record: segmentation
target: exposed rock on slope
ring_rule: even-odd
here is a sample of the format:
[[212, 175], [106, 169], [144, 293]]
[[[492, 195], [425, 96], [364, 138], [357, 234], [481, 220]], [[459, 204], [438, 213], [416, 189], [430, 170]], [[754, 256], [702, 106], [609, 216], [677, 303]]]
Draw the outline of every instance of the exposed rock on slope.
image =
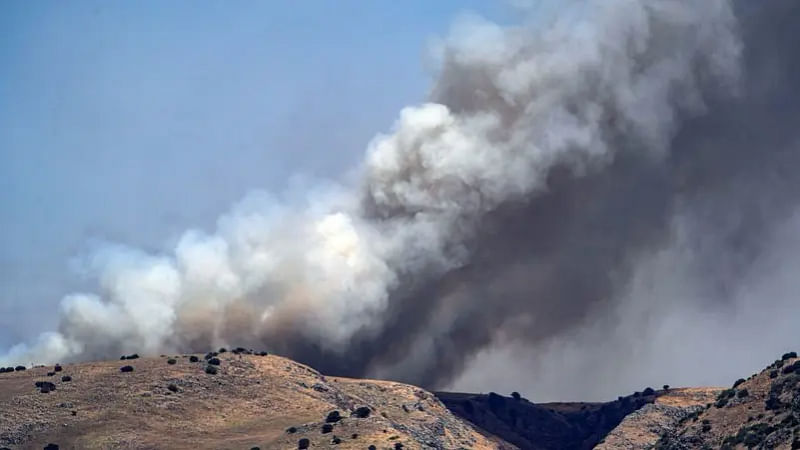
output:
[[[325, 377], [312, 369], [283, 357], [227, 353], [217, 355], [220, 365], [210, 365], [202, 358], [174, 357], [174, 364], [165, 357], [68, 365], [64, 365], [61, 374], [72, 378], [68, 383], [46, 375], [53, 370], [46, 367], [0, 374], [0, 447], [42, 449], [47, 443], [56, 443], [63, 449], [163, 448], [178, 449], [212, 448], [217, 449], [297, 449], [305, 438], [310, 448], [366, 449], [372, 444], [378, 449], [459, 449], [511, 449], [515, 447], [476, 432], [473, 427], [453, 415], [430, 393], [413, 386], [393, 382]], [[36, 381], [52, 383], [56, 389], [43, 393]], [[133, 372], [120, 372], [122, 365], [134, 366]], [[206, 368], [217, 368], [216, 373], [207, 373]]]

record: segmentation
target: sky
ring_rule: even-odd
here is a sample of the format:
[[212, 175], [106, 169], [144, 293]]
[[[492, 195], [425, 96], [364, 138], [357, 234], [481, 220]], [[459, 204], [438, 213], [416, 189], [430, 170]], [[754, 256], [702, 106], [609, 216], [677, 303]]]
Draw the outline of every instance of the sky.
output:
[[0, 13], [0, 173], [0, 349], [56, 326], [57, 314], [52, 314], [62, 296], [84, 284], [77, 262], [96, 242], [111, 241], [158, 250], [188, 227], [212, 228], [217, 217], [253, 188], [280, 192], [295, 174], [334, 179], [358, 161], [371, 137], [389, 128], [401, 107], [424, 99], [433, 77], [425, 56], [432, 39], [445, 33], [454, 18], [468, 11], [501, 20], [510, 13], [502, 4], [476, 1], [419, 1], [401, 2], [335, 1], [303, 2], [139, 1], [3, 2]]

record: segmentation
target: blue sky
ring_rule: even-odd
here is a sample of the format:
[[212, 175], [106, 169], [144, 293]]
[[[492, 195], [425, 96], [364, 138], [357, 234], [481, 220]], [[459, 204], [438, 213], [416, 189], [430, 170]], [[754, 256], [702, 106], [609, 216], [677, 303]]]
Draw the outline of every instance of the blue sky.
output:
[[497, 19], [510, 13], [501, 4], [478, 1], [315, 1], [301, 2], [237, 1], [52, 1], [19, 1], [0, 4], [0, 209], [0, 349], [55, 325], [57, 303], [64, 294], [81, 286], [81, 279], [71, 269], [71, 259], [86, 252], [92, 240], [108, 240], [156, 249], [188, 227], [212, 228], [215, 218], [252, 188], [280, 191], [292, 173], [334, 178], [358, 160], [367, 142], [377, 132], [388, 129], [401, 106], [422, 101], [432, 77], [425, 63], [425, 47], [433, 37], [444, 34], [456, 15], [468, 10]]

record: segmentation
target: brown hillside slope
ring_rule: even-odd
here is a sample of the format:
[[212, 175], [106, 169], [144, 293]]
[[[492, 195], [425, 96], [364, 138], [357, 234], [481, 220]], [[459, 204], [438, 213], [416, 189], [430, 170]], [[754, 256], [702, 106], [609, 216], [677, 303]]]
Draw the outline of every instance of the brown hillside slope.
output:
[[[311, 448], [367, 449], [370, 444], [379, 449], [463, 448], [478, 449], [515, 448], [497, 439], [481, 435], [470, 425], [455, 417], [430, 393], [413, 386], [393, 382], [325, 377], [308, 367], [278, 356], [260, 356], [227, 352], [219, 355], [220, 362], [218, 374], [205, 373], [206, 362], [200, 354], [198, 362], [191, 362], [188, 356], [175, 357], [175, 364], [169, 364], [167, 357], [65, 365], [61, 371], [49, 376], [53, 366], [0, 374], [0, 446], [15, 449], [41, 449], [48, 443], [58, 444], [61, 449], [189, 449], [202, 448], [225, 449], [296, 449], [301, 438], [309, 438]], [[331, 423], [332, 432], [323, 433], [326, 417], [333, 411], [339, 411], [342, 419]], [[38, 381], [53, 382], [56, 390], [43, 394], [34, 384]], [[367, 418], [350, 416], [356, 409], [364, 406], [369, 408]], [[122, 373], [120, 368], [127, 365], [134, 366], [134, 372]], [[62, 381], [62, 376], [70, 376], [72, 381]]]
[[760, 373], [745, 380], [738, 380], [731, 389], [723, 390], [711, 405], [696, 414], [688, 416], [676, 430], [665, 433], [654, 448], [663, 450], [704, 449], [800, 449], [800, 362], [794, 353], [788, 353]]
[[653, 404], [648, 404], [625, 417], [622, 422], [607, 435], [602, 442], [595, 447], [596, 450], [641, 450], [650, 449], [664, 433], [675, 430], [682, 420], [694, 413], [703, 410], [708, 403], [713, 403], [723, 388], [677, 388], [666, 391], [656, 398]]

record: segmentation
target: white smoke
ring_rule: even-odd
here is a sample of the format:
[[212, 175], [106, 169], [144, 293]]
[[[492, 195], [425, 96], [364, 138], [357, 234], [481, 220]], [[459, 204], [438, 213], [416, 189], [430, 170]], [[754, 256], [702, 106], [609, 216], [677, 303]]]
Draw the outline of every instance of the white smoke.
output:
[[121, 352], [160, 353], [289, 337], [340, 355], [347, 352], [354, 336], [379, 335], [396, 298], [392, 295], [407, 283], [421, 285], [470, 262], [470, 242], [482, 217], [505, 203], [527, 199], [547, 191], [547, 179], [554, 167], [568, 167], [575, 176], [604, 170], [622, 148], [662, 159], [681, 119], [703, 112], [707, 96], [732, 94], [738, 82], [741, 46], [728, 0], [588, 0], [564, 2], [554, 17], [538, 18], [535, 23], [504, 27], [478, 18], [463, 19], [436, 48], [441, 71], [428, 103], [403, 109], [390, 134], [376, 136], [367, 149], [358, 182], [309, 191], [305, 201], [283, 202], [265, 193], [253, 193], [220, 219], [214, 232], [188, 230], [173, 249], [157, 255], [121, 246], [109, 246], [96, 253], [90, 265], [99, 282], [97, 293], [70, 294], [61, 301], [59, 331], [43, 333], [37, 341], [16, 345], [0, 358], [0, 364], [39, 363], [114, 356]]

